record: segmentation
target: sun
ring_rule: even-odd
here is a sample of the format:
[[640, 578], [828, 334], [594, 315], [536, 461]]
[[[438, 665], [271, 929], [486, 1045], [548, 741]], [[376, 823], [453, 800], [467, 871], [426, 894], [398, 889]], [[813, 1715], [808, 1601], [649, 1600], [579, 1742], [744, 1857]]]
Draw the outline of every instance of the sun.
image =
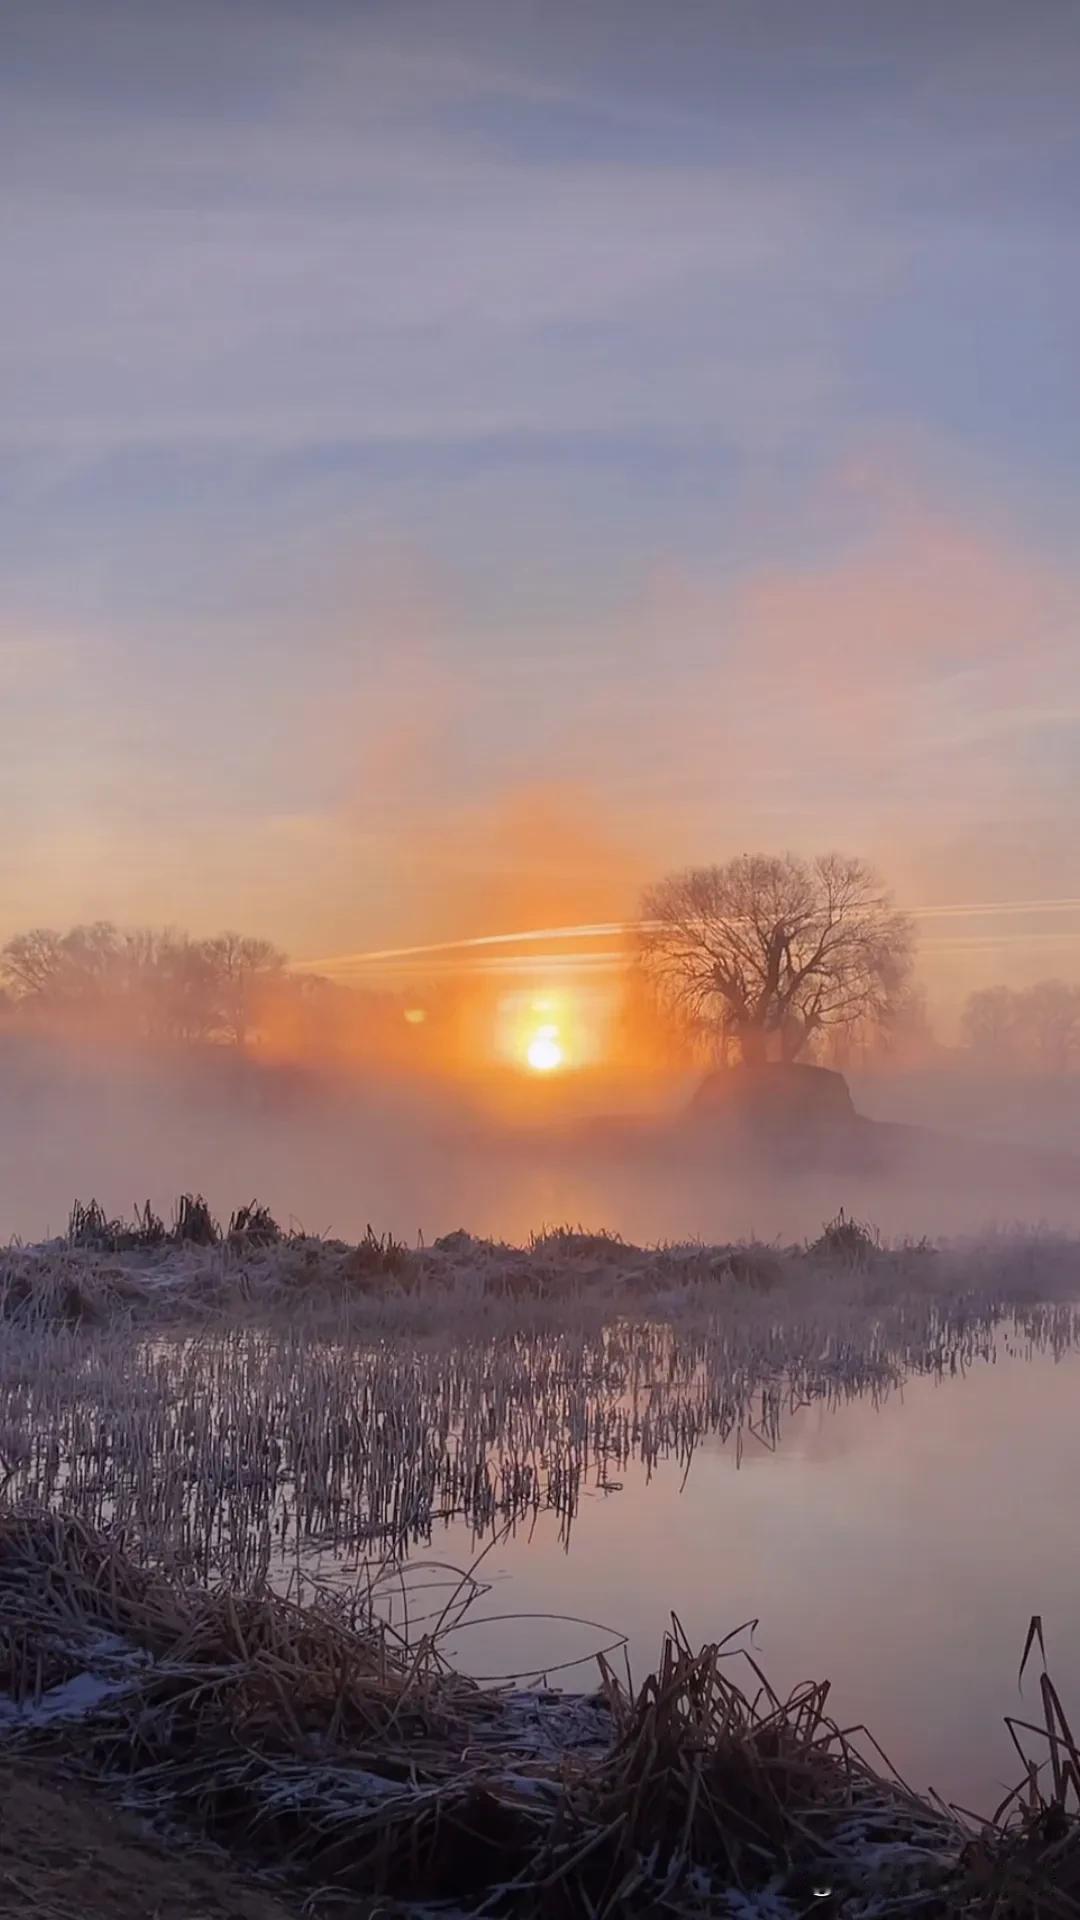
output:
[[551, 1072], [562, 1065], [565, 1057], [563, 1048], [559, 1040], [557, 1027], [550, 1023], [537, 1028], [527, 1047], [526, 1060], [532, 1070], [541, 1073]]

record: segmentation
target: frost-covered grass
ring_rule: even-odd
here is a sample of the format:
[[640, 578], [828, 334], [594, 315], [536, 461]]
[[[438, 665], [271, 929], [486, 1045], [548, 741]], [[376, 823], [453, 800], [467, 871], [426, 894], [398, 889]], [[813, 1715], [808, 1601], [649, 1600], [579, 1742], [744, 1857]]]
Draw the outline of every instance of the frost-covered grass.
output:
[[[608, 1233], [566, 1227], [546, 1228], [521, 1248], [474, 1237], [462, 1230], [416, 1248], [371, 1228], [357, 1244], [281, 1231], [262, 1207], [240, 1208], [226, 1233], [211, 1220], [204, 1201], [183, 1195], [174, 1231], [107, 1221], [97, 1204], [72, 1209], [77, 1230], [55, 1241], [0, 1250], [0, 1320], [19, 1325], [88, 1326], [126, 1319], [134, 1323], [323, 1321], [334, 1332], [345, 1314], [351, 1326], [410, 1333], [434, 1327], [452, 1337], [469, 1336], [469, 1320], [504, 1326], [563, 1322], [596, 1325], [629, 1310], [660, 1319], [716, 1307], [743, 1314], [756, 1295], [771, 1295], [770, 1313], [850, 1307], [860, 1310], [908, 1293], [921, 1298], [993, 1293], [1003, 1300], [1051, 1301], [1078, 1290], [1080, 1240], [1067, 1235], [1023, 1228], [934, 1245], [923, 1239], [884, 1243], [874, 1228], [840, 1213], [805, 1245], [671, 1243], [643, 1249]], [[198, 1237], [185, 1237], [184, 1222], [195, 1220]]]
[[[439, 1519], [462, 1514], [478, 1533], [549, 1507], [571, 1526], [584, 1488], [639, 1459], [648, 1467], [669, 1454], [687, 1464], [704, 1435], [779, 1437], [791, 1405], [887, 1392], [911, 1373], [947, 1373], [991, 1354], [998, 1337], [1067, 1350], [1080, 1332], [1080, 1246], [1052, 1236], [1001, 1236], [954, 1248], [885, 1247], [841, 1221], [810, 1249], [678, 1247], [647, 1251], [601, 1236], [556, 1231], [515, 1250], [462, 1237], [400, 1257], [372, 1236], [358, 1248], [296, 1238], [259, 1246], [176, 1247], [114, 1255], [64, 1245], [11, 1251], [1, 1280], [8, 1311], [0, 1356], [0, 1485], [96, 1524], [116, 1524], [173, 1562], [241, 1581], [272, 1571], [279, 1582], [301, 1570], [310, 1547], [378, 1557], [429, 1537]], [[91, 1307], [79, 1313], [55, 1311], [73, 1291]]]
[[[1080, 1880], [1080, 1757], [1045, 1669], [1042, 1724], [1019, 1730], [1024, 1787], [986, 1821], [918, 1797], [894, 1777], [870, 1740], [844, 1731], [830, 1716], [828, 1686], [808, 1683], [781, 1699], [737, 1642], [690, 1648], [676, 1626], [665, 1639], [656, 1671], [635, 1691], [602, 1662], [592, 1697], [483, 1691], [445, 1665], [436, 1631], [409, 1647], [387, 1633], [360, 1596], [301, 1607], [268, 1591], [207, 1590], [132, 1561], [116, 1542], [77, 1523], [34, 1513], [0, 1516], [0, 1749], [58, 1752], [139, 1804], [341, 1903], [393, 1900], [418, 1915], [437, 1901], [456, 1914], [704, 1920], [712, 1914], [792, 1920], [810, 1911], [877, 1920], [893, 1915], [1014, 1916], [1072, 1913]], [[1026, 1653], [1043, 1650], [1035, 1622]]]
[[[890, 1392], [912, 1374], [946, 1375], [992, 1357], [999, 1342], [1065, 1352], [1080, 1338], [1080, 1242], [1019, 1231], [952, 1246], [888, 1245], [840, 1216], [811, 1245], [633, 1248], [608, 1235], [555, 1228], [514, 1249], [456, 1234], [429, 1249], [370, 1234], [357, 1246], [261, 1232], [104, 1247], [96, 1218], [83, 1239], [9, 1250], [0, 1265], [0, 1741], [50, 1741], [97, 1770], [124, 1775], [143, 1802], [347, 1898], [389, 1895], [478, 1914], [795, 1916], [815, 1909], [854, 1916], [1075, 1912], [1080, 1894], [1080, 1757], [1046, 1676], [1040, 1766], [994, 1826], [918, 1800], [830, 1720], [825, 1688], [806, 1686], [782, 1701], [728, 1644], [692, 1650], [674, 1630], [654, 1676], [633, 1691], [602, 1665], [598, 1697], [486, 1692], [449, 1670], [441, 1649], [480, 1582], [400, 1559], [449, 1515], [465, 1515], [479, 1535], [548, 1508], [570, 1529], [588, 1484], [672, 1454], [687, 1465], [705, 1435], [781, 1437], [790, 1408]], [[344, 1574], [332, 1595], [304, 1580], [310, 1549], [331, 1549]], [[409, 1581], [407, 1632], [386, 1626], [385, 1593]]]

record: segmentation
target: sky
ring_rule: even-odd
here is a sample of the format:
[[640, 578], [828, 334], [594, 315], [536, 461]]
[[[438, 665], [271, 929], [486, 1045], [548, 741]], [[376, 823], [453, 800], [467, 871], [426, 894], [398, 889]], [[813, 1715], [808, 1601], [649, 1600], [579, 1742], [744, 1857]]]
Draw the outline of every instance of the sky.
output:
[[6, 274], [0, 358], [0, 931], [93, 918], [256, 931], [300, 958], [623, 915], [657, 872], [751, 849], [864, 853], [920, 917], [926, 970], [947, 983], [1079, 974], [1080, 509], [1080, 13], [1072, 1], [591, 0], [588, 6], [520, 0], [184, 0], [7, 0], [0, 65], [0, 235]]

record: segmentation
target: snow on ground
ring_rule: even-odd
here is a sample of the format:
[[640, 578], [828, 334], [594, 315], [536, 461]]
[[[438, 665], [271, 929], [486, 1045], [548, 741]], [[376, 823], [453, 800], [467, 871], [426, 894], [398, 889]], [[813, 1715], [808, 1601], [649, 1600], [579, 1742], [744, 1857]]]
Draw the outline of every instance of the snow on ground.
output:
[[0, 1742], [18, 1732], [42, 1729], [58, 1722], [74, 1722], [94, 1715], [107, 1703], [129, 1691], [147, 1665], [147, 1655], [112, 1634], [90, 1634], [73, 1643], [70, 1656], [78, 1664], [77, 1670], [59, 1683], [16, 1700], [10, 1692], [0, 1691]]

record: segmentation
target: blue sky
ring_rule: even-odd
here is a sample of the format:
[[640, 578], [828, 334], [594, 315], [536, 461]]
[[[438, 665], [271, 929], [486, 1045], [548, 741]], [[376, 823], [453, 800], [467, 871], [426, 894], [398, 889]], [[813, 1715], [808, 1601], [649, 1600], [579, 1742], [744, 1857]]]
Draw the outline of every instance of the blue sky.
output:
[[[601, 919], [653, 868], [759, 846], [847, 846], [876, 857], [911, 904], [1080, 896], [1080, 856], [1073, 831], [1080, 717], [1075, 530], [1079, 491], [1080, 17], [1070, 0], [881, 4], [458, 4], [11, 0], [0, 89], [5, 317], [0, 349], [0, 928], [95, 915], [252, 927], [307, 955], [480, 930], [523, 865], [557, 917], [570, 820], [587, 817]], [[971, 926], [983, 973], [1076, 970], [1080, 916]]]

